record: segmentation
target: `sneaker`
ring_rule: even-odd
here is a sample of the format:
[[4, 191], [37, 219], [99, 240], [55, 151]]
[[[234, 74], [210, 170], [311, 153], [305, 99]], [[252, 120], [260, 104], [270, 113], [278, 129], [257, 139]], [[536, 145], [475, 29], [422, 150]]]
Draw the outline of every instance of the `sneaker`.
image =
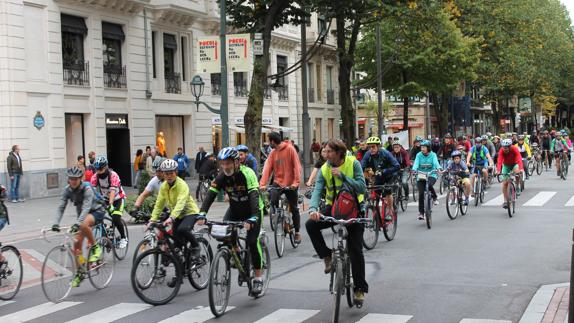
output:
[[418, 216], [418, 220], [424, 220], [425, 218], [423, 214], [419, 214]]
[[12, 199], [11, 202], [14, 203], [18, 203], [18, 200]]
[[100, 245], [99, 244], [95, 244], [90, 250], [90, 255], [88, 261], [89, 262], [95, 262], [99, 260], [102, 254], [102, 249]]
[[301, 239], [302, 241], [301, 234], [298, 232], [295, 233], [295, 237], [294, 239], [296, 244], [301, 244]]
[[356, 306], [360, 308], [364, 302], [365, 298], [364, 293], [361, 291], [355, 291], [354, 294], [354, 302]]
[[77, 273], [71, 283], [71, 287], [79, 287], [80, 284], [83, 280], [83, 275], [79, 273], [78, 274]]
[[466, 197], [463, 202], [463, 205], [467, 206], [469, 203], [469, 199], [470, 198]]
[[507, 203], [503, 203], [502, 206], [503, 209], [507, 209], [508, 207]]
[[25, 202], [25, 199], [21, 198], [20, 199], [19, 197], [18, 202]]
[[436, 198], [435, 200], [434, 198], [433, 203], [434, 206], [438, 206], [439, 204], [439, 202]]
[[252, 287], [251, 291], [253, 295], [260, 295], [263, 290], [264, 283], [263, 282], [263, 278], [261, 277], [257, 277], [253, 279], [252, 283]]
[[392, 216], [390, 214], [386, 214], [384, 219], [387, 223], [388, 222], [392, 221]]
[[332, 266], [332, 258], [331, 256], [327, 256], [323, 258], [325, 266], [324, 271], [325, 274], [329, 274], [331, 272]]
[[126, 248], [128, 244], [128, 240], [126, 238], [122, 238], [119, 242], [119, 248], [122, 249]]

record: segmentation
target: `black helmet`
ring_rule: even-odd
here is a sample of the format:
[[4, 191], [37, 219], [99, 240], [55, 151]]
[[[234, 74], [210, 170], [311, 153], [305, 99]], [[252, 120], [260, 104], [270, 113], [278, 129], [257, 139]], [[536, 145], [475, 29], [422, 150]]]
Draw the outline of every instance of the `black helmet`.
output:
[[72, 166], [74, 167], [69, 168], [66, 172], [67, 177], [72, 178], [79, 178], [83, 177], [84, 173], [84, 171], [78, 167], [76, 166]]

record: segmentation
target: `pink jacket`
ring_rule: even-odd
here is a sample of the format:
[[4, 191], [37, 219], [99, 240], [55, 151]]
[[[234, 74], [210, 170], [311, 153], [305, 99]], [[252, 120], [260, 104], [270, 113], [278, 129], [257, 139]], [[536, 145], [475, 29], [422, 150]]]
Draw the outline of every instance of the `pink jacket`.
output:
[[281, 187], [286, 187], [290, 186], [299, 187], [301, 179], [301, 166], [298, 154], [290, 141], [284, 141], [271, 151], [265, 163], [261, 180], [260, 181], [260, 186], [267, 186], [271, 173], [273, 173], [274, 179], [274, 183], [278, 184]]

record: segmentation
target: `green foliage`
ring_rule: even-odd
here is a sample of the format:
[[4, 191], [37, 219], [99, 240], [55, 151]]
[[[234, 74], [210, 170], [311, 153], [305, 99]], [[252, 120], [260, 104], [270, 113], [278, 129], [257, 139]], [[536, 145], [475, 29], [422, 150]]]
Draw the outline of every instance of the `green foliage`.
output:
[[[144, 200], [140, 208], [141, 211], [148, 214], [151, 214], [156, 201], [156, 197], [154, 196], [150, 196]], [[126, 211], [129, 213], [134, 210], [134, 204], [138, 196], [139, 195], [132, 194], [134, 195], [129, 195], [126, 197], [125, 206]]]
[[138, 194], [141, 194], [144, 190], [148, 183], [151, 179], [149, 175], [146, 171], [142, 171], [140, 175], [139, 182], [137, 185], [138, 187]]

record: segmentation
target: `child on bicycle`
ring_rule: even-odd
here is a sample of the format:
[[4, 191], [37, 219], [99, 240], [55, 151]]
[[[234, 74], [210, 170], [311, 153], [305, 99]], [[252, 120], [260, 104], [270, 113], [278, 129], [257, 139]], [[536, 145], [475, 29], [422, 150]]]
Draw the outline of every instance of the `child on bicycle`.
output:
[[[98, 198], [94, 190], [88, 183], [82, 182], [84, 171], [76, 166], [67, 169], [68, 184], [61, 193], [61, 201], [52, 225], [52, 231], [60, 232], [59, 224], [69, 200], [74, 203], [78, 215], [77, 222], [72, 226], [71, 231], [77, 233], [74, 248], [76, 256], [81, 260], [82, 250], [82, 246], [84, 238], [88, 238], [88, 245], [90, 248], [88, 262], [96, 262], [100, 257], [102, 253], [100, 245], [95, 243], [92, 229], [96, 224], [97, 221], [103, 221], [106, 213], [104, 201]], [[72, 283], [72, 287], [79, 286], [84, 276], [78, 272]], [[82, 261], [77, 262], [80, 266]]]
[[462, 184], [464, 188], [465, 200], [463, 201], [464, 205], [469, 205], [469, 200], [470, 190], [471, 186], [469, 176], [469, 170], [466, 163], [462, 162], [462, 155], [460, 151], [454, 150], [451, 154], [452, 161], [451, 159], [447, 165], [446, 171], [450, 173], [460, 177]]
[[[421, 143], [421, 151], [416, 156], [412, 169], [415, 174], [419, 171], [427, 173], [442, 169], [439, 162], [436, 154], [430, 150], [431, 143], [427, 140], [423, 140]], [[419, 203], [419, 213], [418, 220], [425, 220], [424, 211], [424, 196], [427, 179], [429, 181], [429, 188], [433, 201], [433, 205], [438, 205], [437, 195], [433, 187], [436, 182], [438, 174], [435, 172], [428, 175], [426, 179], [421, 179], [419, 175], [417, 175], [417, 186], [419, 194], [418, 205]]]

